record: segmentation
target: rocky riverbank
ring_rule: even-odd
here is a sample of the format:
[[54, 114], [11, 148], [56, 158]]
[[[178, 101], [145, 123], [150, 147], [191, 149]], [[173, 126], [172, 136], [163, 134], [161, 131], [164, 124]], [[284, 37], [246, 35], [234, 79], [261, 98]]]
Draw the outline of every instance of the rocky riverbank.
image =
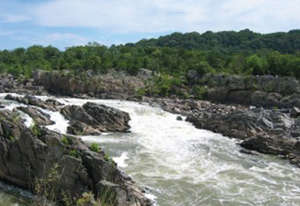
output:
[[[300, 119], [300, 109], [296, 108], [300, 105], [299, 97], [300, 85], [296, 79], [263, 76], [265, 77], [244, 77], [208, 74], [203, 76], [188, 77], [188, 82], [190, 89], [196, 84], [206, 89], [203, 97], [212, 101], [203, 101], [192, 99], [180, 99], [176, 97], [168, 98], [137, 96], [137, 92], [145, 86], [145, 82], [151, 80], [153, 74], [146, 70], [141, 70], [137, 76], [133, 77], [121, 72], [111, 70], [108, 74], [94, 77], [78, 77], [67, 74], [36, 72], [33, 80], [29, 81], [38, 88], [38, 91], [13, 83], [15, 89], [11, 90], [5, 85], [0, 87], [0, 91], [10, 91], [20, 93], [28, 92], [35, 94], [47, 94], [47, 92], [58, 95], [66, 95], [83, 98], [88, 97], [122, 99], [141, 102], [146, 102], [153, 106], [157, 106], [169, 112], [182, 115], [197, 128], [209, 130], [233, 138], [239, 139], [243, 148], [241, 152], [251, 154], [255, 151], [266, 154], [279, 155], [300, 167]], [[53, 111], [60, 111], [70, 122], [67, 133], [74, 134], [99, 134], [105, 131], [127, 132], [129, 128], [129, 114], [101, 105], [95, 105], [88, 103], [82, 107], [60, 105], [55, 100], [41, 101], [31, 96], [19, 97], [8, 96], [7, 99]], [[33, 109], [18, 108], [30, 116], [41, 125], [47, 125], [52, 123], [46, 115], [38, 109]], [[257, 106], [250, 109], [248, 105]], [[141, 205], [146, 205], [142, 200]], [[184, 119], [179, 116], [178, 120]], [[106, 119], [101, 119], [102, 115]]]
[[291, 108], [295, 106], [300, 108], [300, 85], [299, 81], [291, 77], [280, 77], [267, 75], [261, 76], [243, 76], [219, 74], [206, 74], [202, 76], [197, 74], [195, 71], [190, 71], [187, 77], [190, 85], [199, 85], [205, 88], [205, 94], [202, 96], [207, 100], [220, 103], [231, 103], [256, 106], [261, 107]]
[[6, 99], [19, 102], [28, 105], [28, 107], [18, 107], [12, 111], [6, 110], [0, 110], [0, 177], [1, 180], [19, 187], [30, 190], [43, 197], [55, 202], [59, 202], [63, 204], [67, 202], [74, 204], [82, 199], [89, 197], [91, 199], [83, 201], [93, 201], [98, 198], [110, 205], [134, 206], [151, 205], [151, 201], [147, 199], [131, 178], [118, 169], [112, 159], [101, 150], [100, 146], [92, 145], [85, 145], [79, 138], [58, 133], [47, 129], [36, 124], [29, 128], [25, 127], [24, 120], [18, 115], [18, 110], [26, 113], [38, 123], [46, 125], [52, 123], [47, 115], [38, 108], [47, 108], [48, 110], [59, 111], [75, 121], [82, 121], [89, 120], [94, 123], [88, 126], [97, 127], [98, 130], [123, 132], [129, 129], [128, 122], [130, 118], [128, 114], [119, 110], [102, 105], [98, 105], [93, 103], [87, 103], [82, 107], [76, 106], [75, 111], [82, 111], [78, 113], [71, 111], [70, 106], [65, 106], [58, 103], [54, 100], [43, 101], [32, 96], [18, 97], [7, 94]]

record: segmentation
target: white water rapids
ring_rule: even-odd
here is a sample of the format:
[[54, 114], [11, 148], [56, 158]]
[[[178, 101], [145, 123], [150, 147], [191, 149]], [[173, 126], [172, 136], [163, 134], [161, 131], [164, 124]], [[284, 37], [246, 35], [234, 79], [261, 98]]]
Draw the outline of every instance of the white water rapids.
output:
[[[217, 206], [221, 205], [232, 206], [248, 206], [252, 205], [271, 206], [292, 206], [300, 205], [300, 169], [290, 165], [287, 161], [275, 156], [262, 155], [258, 157], [240, 153], [240, 148], [235, 140], [208, 131], [195, 129], [190, 123], [176, 120], [176, 115], [165, 112], [158, 108], [127, 101], [66, 99], [55, 98], [61, 103], [81, 105], [88, 101], [104, 104], [120, 109], [129, 113], [131, 117], [131, 133], [108, 133], [97, 136], [82, 136], [83, 141], [100, 143], [102, 149], [110, 154], [118, 164], [118, 166], [134, 179], [142, 187], [146, 187], [150, 197], [154, 198], [157, 205], [162, 206]], [[51, 112], [43, 110], [50, 114], [52, 119], [57, 122], [48, 128], [65, 133], [68, 122], [57, 112]], [[20, 104], [6, 102], [7, 108], [11, 109]], [[5, 196], [4, 189], [0, 187], [0, 201]], [[30, 119], [27, 115], [28, 124], [30, 124]], [[0, 96], [2, 102], [5, 95]], [[18, 204], [11, 201], [10, 205]], [[45, 99], [48, 97], [39, 97]]]

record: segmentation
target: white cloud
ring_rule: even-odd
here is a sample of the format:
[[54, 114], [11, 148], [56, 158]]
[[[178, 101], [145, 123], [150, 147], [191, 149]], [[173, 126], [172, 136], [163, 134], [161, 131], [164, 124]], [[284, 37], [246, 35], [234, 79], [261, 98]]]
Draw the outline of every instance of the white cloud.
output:
[[35, 6], [31, 11], [38, 25], [52, 27], [91, 27], [112, 32], [155, 32], [182, 31], [205, 31], [209, 29], [214, 31], [223, 30], [236, 30], [248, 27], [256, 31], [267, 32], [285, 29], [284, 24], [288, 23], [294, 27], [300, 26], [300, 16], [297, 12], [300, 7], [300, 0], [253, 0], [249, 1], [233, 0], [225, 0], [221, 1], [213, 0], [187, 0], [183, 1], [175, 0], [96, 0], [53, 0], [45, 3], [41, 3]]
[[94, 27], [102, 29], [108, 29], [112, 31], [123, 32], [159, 32], [171, 30], [180, 30], [189, 29], [191, 24], [195, 24], [199, 23], [207, 18], [204, 2], [195, 1], [189, 0], [185, 1], [169, 0], [130, 0], [112, 0], [108, 1], [102, 0], [87, 0], [83, 1], [79, 0], [55, 0], [41, 5], [39, 5], [33, 9], [33, 13], [36, 15], [37, 23], [43, 26], [67, 26], [72, 27], [81, 26]]
[[[173, 31], [188, 32], [193, 31], [204, 32], [208, 30], [216, 31], [229, 30], [238, 30], [248, 28], [257, 32], [261, 32], [265, 33], [269, 32], [282, 31], [299, 28], [300, 22], [300, 15], [298, 14], [300, 6], [300, 0], [253, 0], [249, 1], [235, 0], [117, 0], [58, 0], [36, 1], [9, 0], [0, 0], [0, 36], [6, 36], [11, 35], [18, 40], [34, 44], [51, 45], [80, 45], [85, 44], [90, 41], [110, 42], [117, 43], [115, 42], [125, 43], [124, 37], [137, 40], [145, 37], [160, 33], [168, 33]], [[101, 39], [101, 35], [106, 37], [106, 40]], [[99, 35], [98, 39], [93, 38]]]
[[2, 21], [2, 22], [7, 23], [18, 23], [30, 20], [30, 18], [29, 17], [24, 15], [10, 14], [1, 14], [3, 20]]
[[15, 34], [17, 32], [11, 31], [7, 31], [3, 30], [1, 31], [0, 29], [0, 36], [7, 36]]
[[[23, 33], [16, 37], [15, 36], [15, 40], [29, 43], [29, 45], [41, 45], [46, 46], [51, 45], [63, 49], [65, 45], [72, 46], [85, 45], [89, 42], [93, 42], [93, 39], [88, 37], [83, 36], [72, 33], [61, 33], [57, 32], [53, 33], [35, 32], [36, 33], [27, 32], [23, 32]], [[61, 46], [64, 45], [63, 47]]]

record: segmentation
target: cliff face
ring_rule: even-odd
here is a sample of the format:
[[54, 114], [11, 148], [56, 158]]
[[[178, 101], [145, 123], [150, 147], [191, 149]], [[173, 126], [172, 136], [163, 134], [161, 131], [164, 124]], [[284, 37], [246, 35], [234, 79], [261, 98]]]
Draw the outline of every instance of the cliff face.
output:
[[[199, 85], [205, 88], [205, 92], [202, 96], [203, 99], [221, 103], [235, 103], [244, 105], [248, 105], [268, 107], [279, 107], [281, 108], [300, 107], [300, 84], [298, 80], [290, 77], [256, 76], [248, 76], [246, 77], [234, 75], [214, 74], [206, 74], [202, 76], [198, 75], [196, 71], [189, 71], [187, 77], [189, 90], [192, 90], [194, 85]], [[77, 75], [73, 76], [67, 73], [63, 75], [61, 72], [37, 72], [34, 78], [34, 85], [43, 86], [45, 90], [51, 93], [56, 94], [74, 96], [78, 95], [81, 96], [85, 94], [99, 98], [108, 99], [125, 99], [136, 95], [138, 91], [146, 86], [146, 82], [151, 80], [153, 76], [150, 70], [141, 69], [137, 76], [131, 76], [123, 72], [111, 70], [106, 74], [94, 76], [85, 72], [84, 76]]]
[[299, 81], [293, 78], [287, 77], [282, 78], [270, 76], [255, 76], [243, 77], [234, 75], [212, 74], [207, 74], [203, 76], [199, 76], [195, 73], [190, 72], [190, 76], [188, 78], [190, 84], [199, 84], [206, 87], [206, 93], [204, 96], [205, 99], [217, 102], [226, 103], [235, 103], [239, 104], [248, 105], [268, 107], [272, 106], [289, 108], [287, 107], [300, 106], [300, 102], [298, 99], [300, 96], [300, 85]]
[[117, 72], [111, 68], [107, 74], [99, 75], [94, 75], [88, 72], [82, 73], [82, 75], [72, 75], [69, 73], [62, 74], [62, 72], [46, 72], [38, 71], [34, 76], [34, 84], [43, 86], [46, 90], [54, 94], [67, 95], [71, 96], [74, 95], [80, 95], [87, 94], [91, 96], [108, 99], [123, 99], [127, 97], [136, 93], [137, 91], [145, 86], [145, 81], [149, 78], [151, 78], [151, 72], [147, 70], [141, 70], [137, 76], [131, 76], [123, 72]]

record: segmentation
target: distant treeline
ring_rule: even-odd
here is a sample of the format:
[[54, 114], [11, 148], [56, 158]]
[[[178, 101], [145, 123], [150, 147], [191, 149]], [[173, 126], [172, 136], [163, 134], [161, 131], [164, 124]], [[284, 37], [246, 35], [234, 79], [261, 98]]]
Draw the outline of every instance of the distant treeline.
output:
[[130, 43], [125, 45], [107, 47], [96, 43], [90, 43], [85, 46], [70, 47], [63, 51], [51, 46], [46, 47], [35, 45], [28, 48], [17, 48], [13, 50], [4, 50], [0, 51], [0, 72], [5, 73], [10, 73], [16, 76], [22, 75], [26, 77], [30, 76], [34, 70], [38, 69], [51, 70], [72, 70], [76, 71], [93, 70], [100, 73], [105, 73], [108, 69], [113, 68], [117, 70], [124, 70], [135, 75], [140, 68], [144, 68], [166, 74], [170, 74], [176, 77], [183, 76], [190, 70], [196, 70], [201, 74], [211, 72], [247, 75], [262, 75], [266, 74], [282, 76], [294, 76], [300, 79], [300, 30], [295, 30], [285, 33], [261, 34], [253, 32], [249, 30], [244, 30], [239, 32], [227, 31], [229, 32], [207, 32], [200, 35], [196, 32], [183, 34], [179, 33], [175, 33], [155, 39], [146, 40], [142, 40], [134, 44]]

